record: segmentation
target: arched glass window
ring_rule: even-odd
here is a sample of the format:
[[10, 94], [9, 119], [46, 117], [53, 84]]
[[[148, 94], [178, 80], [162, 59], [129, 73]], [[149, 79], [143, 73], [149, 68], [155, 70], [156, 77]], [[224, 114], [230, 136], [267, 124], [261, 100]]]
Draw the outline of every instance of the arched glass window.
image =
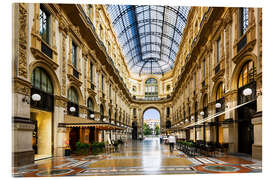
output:
[[69, 101], [67, 105], [68, 114], [75, 116], [79, 116], [79, 109], [78, 96], [77, 92], [74, 87], [70, 87], [68, 90], [68, 97]]
[[91, 98], [88, 98], [88, 102], [87, 103], [88, 109], [92, 112], [94, 112], [94, 107], [93, 102]]
[[224, 90], [224, 85], [222, 81], [221, 83], [219, 83], [216, 93], [216, 101], [217, 105], [218, 103], [222, 106], [220, 107], [216, 106], [216, 112], [223, 112], [225, 109], [225, 105]]
[[73, 102], [74, 103], [78, 104], [78, 95], [74, 87], [70, 87], [68, 90], [68, 97], [69, 101]]
[[32, 100], [32, 97], [31, 100], [31, 107], [47, 111], [52, 112], [54, 108], [54, 104], [53, 89], [52, 83], [50, 78], [46, 71], [42, 68], [40, 67], [38, 67], [33, 70], [31, 77], [32, 88], [31, 89], [31, 96], [34, 94], [39, 94], [41, 97], [40, 101], [37, 102]]
[[222, 98], [223, 98], [224, 94], [224, 87], [223, 83], [220, 83], [218, 86], [216, 93], [216, 100], [218, 100]]
[[53, 94], [53, 88], [52, 83], [50, 79], [50, 78], [45, 70], [39, 67], [36, 67], [33, 72], [31, 77], [31, 81], [33, 88], [40, 90], [49, 94]]
[[253, 61], [250, 61], [248, 62], [243, 66], [241, 71], [239, 75], [238, 82], [238, 88], [242, 88], [241, 87], [246, 85], [254, 81], [255, 71], [256, 71], [254, 65]]
[[158, 97], [158, 84], [157, 80], [153, 78], [150, 78], [146, 80], [145, 85], [145, 96], [146, 98], [153, 97]]

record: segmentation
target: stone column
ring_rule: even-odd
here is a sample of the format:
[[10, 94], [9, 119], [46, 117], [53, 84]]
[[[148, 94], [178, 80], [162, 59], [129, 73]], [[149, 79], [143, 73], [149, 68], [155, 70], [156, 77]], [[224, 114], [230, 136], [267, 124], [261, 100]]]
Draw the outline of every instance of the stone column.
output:
[[[59, 126], [59, 123], [64, 123], [64, 116], [66, 108], [66, 99], [62, 97], [58, 96], [54, 96], [55, 101], [54, 105], [55, 104], [53, 115], [53, 124], [54, 122], [53, 129], [54, 137], [53, 142], [54, 146], [53, 144], [54, 149], [53, 150], [53, 154], [56, 156], [64, 156], [64, 150], [68, 144], [69, 142], [69, 132], [71, 131], [67, 131], [65, 127], [63, 127]], [[68, 136], [67, 134], [68, 132]]]
[[252, 146], [252, 157], [258, 159], [262, 160], [262, 80], [261, 73], [259, 77], [258, 77], [256, 82], [257, 86], [257, 94], [256, 92], [257, 98], [257, 113], [253, 116], [252, 121], [254, 133], [254, 142]]

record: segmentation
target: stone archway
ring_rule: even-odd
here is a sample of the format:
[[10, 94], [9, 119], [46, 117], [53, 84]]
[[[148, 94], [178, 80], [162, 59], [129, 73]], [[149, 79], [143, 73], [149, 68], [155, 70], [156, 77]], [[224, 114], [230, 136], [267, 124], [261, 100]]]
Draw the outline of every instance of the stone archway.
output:
[[[155, 129], [158, 124], [159, 128], [162, 126], [161, 125], [161, 120], [162, 118], [161, 113], [158, 107], [152, 106], [151, 106], [144, 108], [144, 110], [142, 112], [142, 131], [143, 133], [141, 134], [144, 134], [144, 124], [146, 121], [147, 119], [148, 123], [148, 124], [152, 130], [151, 134], [153, 135], [157, 135], [155, 134], [157, 133]], [[148, 120], [146, 116], [153, 117], [153, 119], [149, 118]], [[159, 133], [158, 134], [160, 133], [160, 129], [159, 129]], [[148, 115], [147, 113], [148, 111]]]

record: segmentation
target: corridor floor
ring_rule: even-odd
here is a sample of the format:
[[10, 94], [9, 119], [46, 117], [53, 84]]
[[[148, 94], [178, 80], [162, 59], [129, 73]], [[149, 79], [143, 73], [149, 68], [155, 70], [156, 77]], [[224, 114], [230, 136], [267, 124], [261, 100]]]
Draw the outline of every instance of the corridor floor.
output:
[[120, 152], [95, 156], [85, 156], [81, 157], [77, 156], [65, 157], [56, 157], [48, 159], [36, 161], [34, 164], [15, 168], [13, 168], [13, 176], [18, 177], [56, 176], [87, 176], [100, 175], [104, 176], [111, 175], [145, 175], [168, 174], [185, 174], [208, 173], [239, 173], [262, 172], [262, 165], [261, 161], [252, 160], [252, 159], [245, 156], [234, 156], [230, 155], [214, 157], [207, 157], [201, 156], [193, 157], [189, 157], [177, 150], [171, 153], [168, 146], [159, 143], [159, 138], [147, 138], [142, 141], [134, 141], [130, 142], [121, 148]]

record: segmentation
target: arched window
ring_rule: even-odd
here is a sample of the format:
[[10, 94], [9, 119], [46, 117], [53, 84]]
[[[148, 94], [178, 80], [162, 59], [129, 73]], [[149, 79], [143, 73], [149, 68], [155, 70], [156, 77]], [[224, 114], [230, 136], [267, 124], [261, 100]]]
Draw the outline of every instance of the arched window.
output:
[[158, 97], [158, 84], [157, 80], [153, 78], [150, 78], [146, 80], [145, 85], [145, 97], [148, 98], [154, 97]]
[[[216, 106], [216, 112], [221, 112], [225, 110], [225, 105], [224, 90], [224, 85], [222, 81], [221, 83], [219, 83], [216, 93], [216, 104], [217, 102]], [[218, 103], [219, 106], [217, 106]]]
[[238, 82], [238, 88], [242, 88], [241, 87], [246, 85], [254, 81], [254, 79], [256, 68], [255, 69], [253, 61], [250, 61], [248, 62], [243, 66], [241, 71], [239, 75]]
[[224, 94], [224, 86], [222, 82], [218, 85], [218, 87], [216, 93], [216, 100], [218, 100], [222, 98], [223, 98]]
[[93, 102], [91, 98], [88, 98], [88, 102], [87, 103], [88, 109], [92, 112], [94, 112], [94, 106]]
[[[254, 66], [254, 62], [250, 60], [245, 64], [243, 66], [240, 72], [238, 79], [238, 104], [240, 104], [256, 99], [256, 82], [254, 78], [255, 78], [256, 71], [256, 67]], [[245, 96], [244, 94], [244, 90], [250, 88], [252, 91], [251, 95]]]
[[68, 97], [69, 101], [73, 102], [74, 103], [78, 104], [78, 96], [76, 91], [74, 87], [70, 87], [68, 90]]
[[77, 92], [74, 87], [70, 87], [68, 90], [68, 100], [69, 100], [67, 108], [68, 108], [68, 114], [76, 116], [79, 116], [79, 109], [78, 100], [78, 96]]
[[43, 110], [52, 112], [53, 110], [54, 105], [53, 104], [54, 101], [53, 96], [53, 88], [51, 80], [49, 76], [46, 71], [43, 68], [39, 67], [38, 67], [33, 70], [31, 77], [32, 88], [31, 89], [31, 96], [34, 94], [37, 94], [41, 96], [40, 101], [33, 101], [31, 97], [31, 101], [31, 107], [41, 109]]
[[52, 83], [50, 79], [50, 78], [47, 73], [43, 68], [38, 67], [36, 68], [35, 68], [33, 72], [31, 77], [31, 81], [33, 88], [40, 90], [49, 94], [53, 94], [53, 88]]

